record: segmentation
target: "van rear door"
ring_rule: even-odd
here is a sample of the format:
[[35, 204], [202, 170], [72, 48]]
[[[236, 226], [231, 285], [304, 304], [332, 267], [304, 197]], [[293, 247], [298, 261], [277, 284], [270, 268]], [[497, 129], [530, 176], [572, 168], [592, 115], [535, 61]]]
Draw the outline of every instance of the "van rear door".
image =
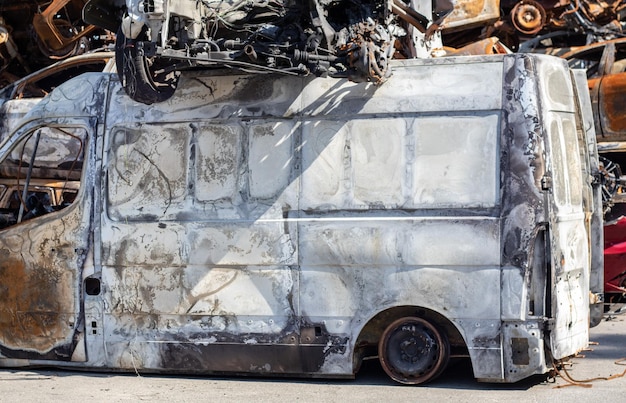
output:
[[588, 238], [585, 223], [585, 213], [583, 209], [583, 183], [581, 162], [574, 115], [570, 113], [551, 111], [546, 113], [548, 118], [546, 123], [549, 172], [549, 178], [544, 178], [544, 187], [547, 191], [550, 235], [551, 275], [551, 286], [549, 290], [551, 294], [551, 315], [554, 321], [550, 334], [551, 351], [554, 358], [559, 359], [575, 354], [586, 346], [588, 341], [589, 315], [589, 268], [590, 262]]

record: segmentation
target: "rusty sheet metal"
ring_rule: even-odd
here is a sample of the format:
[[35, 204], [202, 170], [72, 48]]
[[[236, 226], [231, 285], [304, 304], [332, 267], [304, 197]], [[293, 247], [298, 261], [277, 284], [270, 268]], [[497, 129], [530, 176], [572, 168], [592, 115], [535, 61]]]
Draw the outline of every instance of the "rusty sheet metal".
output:
[[[46, 359], [69, 361], [78, 341], [78, 336], [82, 331], [83, 324], [79, 315], [80, 309], [79, 281], [81, 268], [85, 258], [81, 246], [87, 243], [89, 226], [81, 220], [89, 220], [88, 216], [84, 217], [77, 207], [73, 212], [60, 219], [51, 220], [42, 232], [37, 223], [29, 222], [4, 230], [0, 242], [0, 282], [2, 289], [0, 300], [0, 354], [4, 357], [15, 358]], [[92, 210], [88, 204], [84, 202], [86, 211]]]
[[82, 54], [90, 50], [102, 48], [114, 42], [115, 35], [103, 29], [82, 22], [82, 8], [86, 0], [43, 0], [21, 1], [1, 2], [0, 7], [0, 33], [5, 30], [10, 34], [9, 41], [0, 45], [0, 62], [4, 57], [7, 64], [5, 69], [0, 71], [0, 87], [10, 84], [16, 80], [66, 57]]
[[445, 56], [462, 56], [477, 55], [500, 54], [513, 53], [496, 37], [491, 37], [470, 44], [457, 49], [445, 47]]
[[443, 21], [441, 25], [444, 32], [453, 32], [456, 30], [464, 30], [479, 25], [485, 25], [500, 19], [500, 0], [452, 0], [453, 10]]
[[[15, 359], [63, 361], [85, 361], [84, 330], [84, 318], [82, 314], [82, 270], [89, 265], [87, 256], [92, 248], [93, 236], [93, 186], [83, 186], [76, 203], [58, 212], [33, 219], [3, 229], [0, 239], [0, 272], [3, 291], [0, 303], [0, 355], [11, 362]], [[93, 156], [95, 144], [91, 141], [83, 142], [88, 148], [72, 147], [68, 141], [54, 141], [59, 137], [52, 134], [48, 138], [44, 133], [41, 148], [43, 159], [37, 159], [33, 172], [55, 172], [54, 168], [66, 161], [68, 153]], [[66, 101], [80, 97], [82, 106], [88, 105], [94, 94], [84, 80], [79, 80], [78, 85], [61, 97]], [[91, 109], [81, 121], [72, 120], [71, 128], [66, 127], [68, 135], [80, 143], [78, 135], [93, 131], [93, 121], [87, 116], [94, 113]], [[15, 178], [15, 164], [20, 158], [19, 154], [11, 153], [17, 160], [6, 159], [1, 165], [3, 177]], [[11, 138], [3, 143], [2, 152], [7, 152], [14, 144], [20, 147], [19, 138]], [[92, 165], [81, 179], [88, 183], [94, 179], [94, 169]], [[68, 122], [67, 116], [56, 117], [54, 124], [62, 126]], [[28, 141], [25, 154], [29, 155], [33, 143]], [[53, 96], [46, 99], [45, 103], [55, 101]], [[97, 86], [101, 79], [90, 83]], [[49, 110], [39, 112], [48, 116]], [[91, 157], [85, 164], [94, 163]]]
[[[34, 15], [32, 23], [35, 31], [41, 43], [49, 48], [45, 51], [55, 55], [61, 52], [67, 52], [73, 49], [77, 41], [89, 34], [98, 28], [93, 25], [80, 26], [83, 24], [80, 15], [82, 8], [85, 4], [87, 0], [54, 0], [46, 6], [44, 10]], [[67, 10], [72, 10], [75, 14], [70, 16]], [[63, 19], [63, 17], [70, 17], [70, 20]], [[64, 10], [64, 14], [59, 12]]]
[[599, 108], [599, 113], [601, 120], [601, 126], [604, 136], [603, 140], [612, 141], [626, 141], [626, 72], [608, 75], [601, 78], [600, 88], [597, 103]]

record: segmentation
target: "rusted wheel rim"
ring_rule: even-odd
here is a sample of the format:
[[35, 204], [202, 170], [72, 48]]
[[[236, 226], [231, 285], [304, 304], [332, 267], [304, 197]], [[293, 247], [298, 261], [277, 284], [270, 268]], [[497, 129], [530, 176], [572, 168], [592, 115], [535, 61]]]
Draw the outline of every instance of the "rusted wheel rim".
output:
[[518, 3], [513, 9], [511, 13], [513, 25], [520, 32], [529, 35], [533, 35], [539, 32], [544, 27], [546, 19], [546, 13], [542, 6], [536, 2], [531, 0], [527, 0]]
[[446, 367], [449, 356], [449, 346], [447, 338], [431, 324], [422, 318], [412, 317], [407, 317], [395, 321], [388, 326], [384, 332], [379, 343], [379, 359], [384, 370], [395, 381], [406, 384], [420, 384], [430, 381], [440, 374]]

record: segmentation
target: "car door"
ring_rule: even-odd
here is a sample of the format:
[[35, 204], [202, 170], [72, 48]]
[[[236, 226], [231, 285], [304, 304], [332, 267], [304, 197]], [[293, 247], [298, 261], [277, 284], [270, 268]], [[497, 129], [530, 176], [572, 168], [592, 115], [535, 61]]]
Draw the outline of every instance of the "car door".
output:
[[[92, 218], [92, 187], [83, 180], [82, 187], [71, 205], [58, 206], [35, 192], [25, 191], [18, 195], [20, 200], [14, 207], [1, 209], [5, 220], [0, 224], [0, 355], [7, 358], [64, 361], [85, 361], [85, 354], [73, 354], [80, 351], [84, 333], [81, 298], [82, 269], [88, 260]], [[16, 136], [7, 140], [0, 150], [0, 179], [16, 182], [18, 188], [29, 188], [28, 184], [37, 179], [71, 180], [76, 181], [84, 179], [87, 164], [94, 163], [88, 158], [91, 145], [86, 136], [95, 126], [95, 119], [76, 119], [66, 118], [62, 125], [58, 123], [34, 123], [17, 132]]]

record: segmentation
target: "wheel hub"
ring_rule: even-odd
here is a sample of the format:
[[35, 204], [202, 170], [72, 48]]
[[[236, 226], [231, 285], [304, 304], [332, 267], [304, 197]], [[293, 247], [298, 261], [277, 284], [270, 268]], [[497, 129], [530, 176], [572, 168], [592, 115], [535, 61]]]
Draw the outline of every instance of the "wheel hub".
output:
[[544, 8], [538, 3], [532, 0], [525, 0], [516, 4], [516, 5], [511, 12], [511, 17], [513, 24], [518, 31], [524, 34], [533, 35], [539, 32], [544, 27], [546, 20], [546, 13]]
[[423, 319], [415, 317], [410, 317], [397, 320], [389, 325], [383, 333], [379, 347], [379, 357], [384, 370], [393, 379], [401, 383], [412, 384], [424, 383], [439, 375], [446, 365], [449, 357], [449, 345], [446, 337], [439, 332], [433, 325]]
[[417, 363], [420, 358], [427, 355], [431, 351], [434, 346], [431, 340], [424, 337], [410, 337], [409, 339], [405, 340], [400, 343], [400, 355], [403, 361], [413, 364]]

